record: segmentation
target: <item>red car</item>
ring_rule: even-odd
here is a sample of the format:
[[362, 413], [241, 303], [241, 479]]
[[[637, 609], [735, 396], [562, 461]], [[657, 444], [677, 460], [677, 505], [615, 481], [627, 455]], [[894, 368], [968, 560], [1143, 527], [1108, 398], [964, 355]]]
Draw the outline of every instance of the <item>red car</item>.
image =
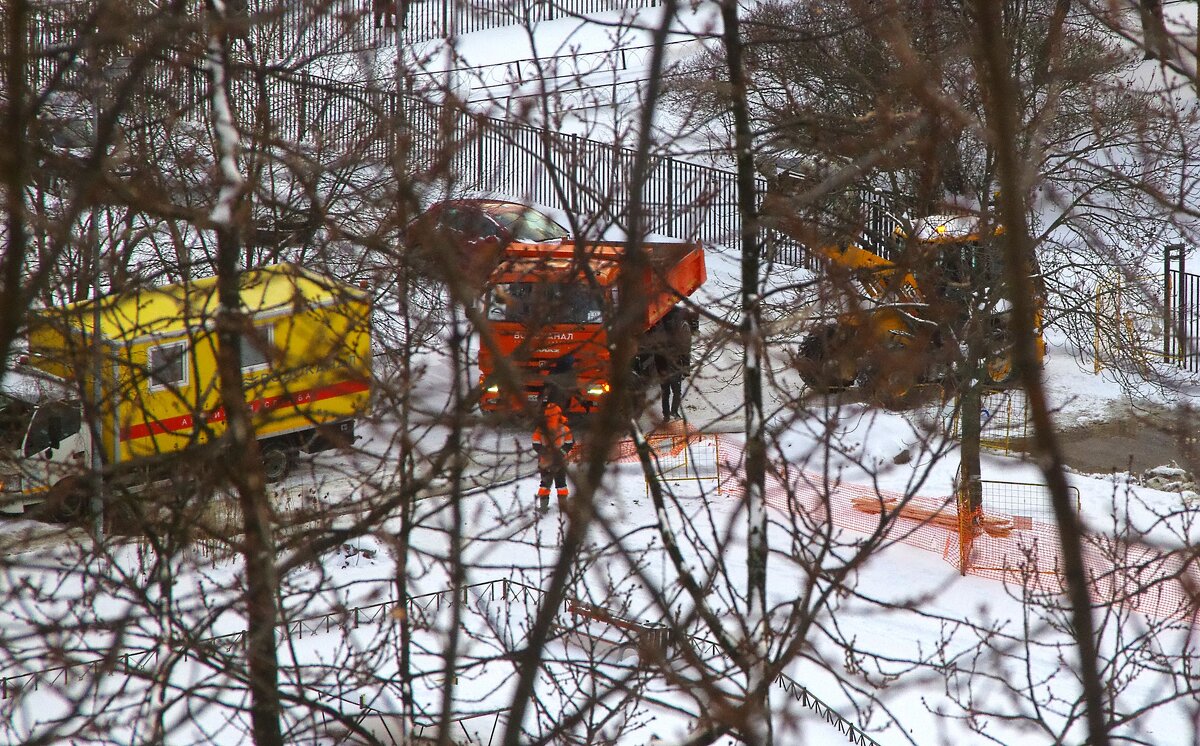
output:
[[449, 250], [456, 251], [458, 260], [480, 281], [493, 269], [502, 249], [514, 241], [547, 242], [570, 238], [569, 232], [558, 223], [538, 210], [522, 204], [490, 199], [454, 199], [435, 203], [406, 227], [404, 237], [405, 246], [418, 253], [427, 261], [435, 263], [445, 259]]

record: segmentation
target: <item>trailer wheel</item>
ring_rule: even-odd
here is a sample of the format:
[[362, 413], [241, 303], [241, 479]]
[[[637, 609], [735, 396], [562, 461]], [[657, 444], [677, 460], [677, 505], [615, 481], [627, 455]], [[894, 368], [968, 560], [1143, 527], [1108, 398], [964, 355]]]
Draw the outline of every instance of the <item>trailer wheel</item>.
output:
[[261, 456], [264, 478], [267, 483], [273, 483], [281, 481], [290, 473], [294, 459], [294, 452], [292, 448], [279, 444], [263, 444], [261, 452]]

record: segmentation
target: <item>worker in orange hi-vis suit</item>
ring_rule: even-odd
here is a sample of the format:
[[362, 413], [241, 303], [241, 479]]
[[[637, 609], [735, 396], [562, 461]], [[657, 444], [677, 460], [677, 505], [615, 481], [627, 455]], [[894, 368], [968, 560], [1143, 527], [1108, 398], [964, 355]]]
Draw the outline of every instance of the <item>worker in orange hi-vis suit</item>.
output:
[[546, 513], [549, 509], [549, 497], [551, 480], [556, 484], [558, 503], [560, 511], [565, 510], [568, 494], [565, 458], [574, 448], [573, 436], [562, 409], [558, 403], [547, 397], [543, 401], [542, 420], [535, 429], [533, 435], [533, 447], [538, 456], [538, 466], [540, 478], [540, 485], [537, 494], [540, 512]]

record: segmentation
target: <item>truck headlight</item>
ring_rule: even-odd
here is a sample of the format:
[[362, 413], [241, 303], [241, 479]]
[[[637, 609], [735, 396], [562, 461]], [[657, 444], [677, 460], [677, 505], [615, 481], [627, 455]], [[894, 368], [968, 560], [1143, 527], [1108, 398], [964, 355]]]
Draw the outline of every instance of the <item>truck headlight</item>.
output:
[[610, 390], [610, 385], [607, 383], [601, 383], [589, 387], [586, 391], [587, 394], [591, 396], [601, 396], [608, 393]]
[[495, 394], [499, 392], [499, 385], [491, 385], [486, 388], [485, 391], [491, 394]]

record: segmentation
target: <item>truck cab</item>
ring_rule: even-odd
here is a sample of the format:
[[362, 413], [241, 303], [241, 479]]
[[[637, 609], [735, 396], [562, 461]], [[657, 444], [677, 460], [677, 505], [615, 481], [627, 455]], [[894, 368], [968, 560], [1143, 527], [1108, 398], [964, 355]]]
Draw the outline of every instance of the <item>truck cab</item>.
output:
[[[553, 386], [568, 411], [582, 414], [594, 410], [611, 390], [612, 368], [609, 329], [622, 300], [618, 295], [617, 284], [630, 265], [626, 260], [627, 244], [614, 242], [592, 243], [560, 242], [535, 244], [510, 242], [484, 288], [483, 311], [496, 348], [481, 344], [479, 358], [482, 411], [514, 411], [537, 399], [548, 386]], [[652, 329], [678, 302], [694, 293], [706, 279], [704, 252], [699, 244], [657, 242], [642, 244], [647, 257], [636, 279], [645, 308], [639, 320], [639, 336]], [[517, 385], [502, 379], [498, 370], [496, 355], [514, 363], [521, 377]]]
[[47, 377], [36, 377], [20, 371], [6, 372], [0, 395], [0, 513], [21, 514], [28, 505], [42, 502], [52, 487], [72, 478], [78, 478], [88, 462], [92, 447], [91, 432], [85, 425], [81, 403], [63, 382]]

